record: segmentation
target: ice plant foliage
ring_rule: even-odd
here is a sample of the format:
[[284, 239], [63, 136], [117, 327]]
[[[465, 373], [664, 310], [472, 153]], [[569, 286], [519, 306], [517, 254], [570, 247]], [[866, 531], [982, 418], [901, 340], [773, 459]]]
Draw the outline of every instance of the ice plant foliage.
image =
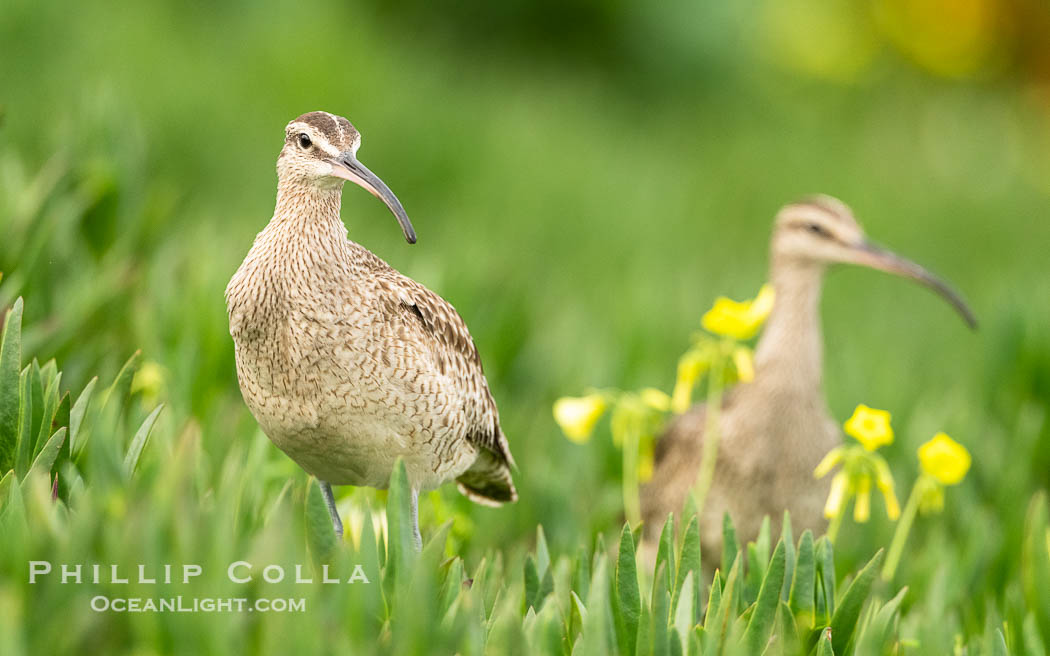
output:
[[844, 445], [831, 449], [814, 470], [815, 478], [823, 478], [836, 467], [842, 465], [841, 469], [832, 479], [830, 492], [823, 512], [830, 521], [828, 537], [834, 541], [843, 516], [843, 511], [850, 498], [854, 498], [854, 522], [863, 523], [870, 519], [871, 509], [871, 494], [873, 483], [883, 497], [887, 516], [894, 521], [900, 516], [900, 507], [895, 492], [893, 477], [885, 460], [876, 450], [881, 446], [892, 443], [893, 435], [889, 413], [860, 404], [844, 425], [846, 432], [859, 441], [860, 445]]
[[[160, 426], [161, 449], [145, 444], [159, 410], [153, 410], [145, 423], [118, 421], [146, 414], [145, 387], [133, 393], [134, 356], [107, 389], [93, 395], [94, 381], [75, 400], [58, 392], [60, 374], [55, 363], [20, 365], [21, 301], [6, 316], [0, 337], [0, 406], [28, 408], [35, 388], [45, 389], [40, 421], [23, 412], [0, 423], [0, 471], [15, 463], [0, 479], [0, 607], [18, 609], [28, 599], [25, 615], [50, 624], [42, 631], [20, 616], [0, 625], [15, 653], [64, 653], [97, 635], [136, 635], [136, 613], [96, 612], [87, 625], [45, 612], [54, 605], [87, 609], [100, 592], [96, 585], [79, 585], [57, 575], [34, 581], [25, 576], [28, 557], [58, 564], [73, 554], [88, 563], [135, 558], [161, 566], [191, 553], [204, 572], [229, 573], [232, 541], [246, 554], [270, 554], [274, 563], [296, 563], [296, 575], [245, 590], [243, 594], [300, 600], [306, 612], [283, 616], [303, 620], [279, 625], [300, 644], [334, 644], [363, 653], [488, 653], [649, 655], [847, 654], [853, 643], [868, 649], [857, 653], [890, 653], [898, 644], [902, 594], [887, 600], [875, 593], [874, 581], [882, 552], [845, 579], [837, 579], [832, 543], [807, 531], [795, 538], [787, 514], [778, 540], [766, 521], [756, 541], [740, 545], [730, 520], [725, 523], [724, 565], [708, 586], [702, 571], [698, 517], [686, 512], [677, 540], [673, 520], [665, 523], [654, 571], [640, 562], [631, 525], [622, 527], [617, 548], [599, 538], [569, 554], [550, 550], [542, 527], [536, 527], [534, 547], [525, 550], [489, 551], [473, 563], [458, 555], [455, 520], [433, 530], [422, 552], [417, 554], [409, 524], [413, 511], [407, 470], [400, 460], [394, 465], [383, 511], [357, 507], [348, 516], [349, 540], [339, 542], [317, 481], [303, 477], [266, 490], [258, 485], [269, 466], [265, 458], [234, 446], [224, 461], [212, 461], [193, 434], [180, 438]], [[559, 406], [558, 416], [581, 433], [592, 433], [600, 416], [609, 411], [617, 433], [650, 429], [645, 422], [666, 412], [671, 399], [659, 390], [647, 389], [615, 396], [604, 390]], [[234, 621], [233, 632], [208, 634], [215, 615], [154, 613], [149, 619], [175, 640], [175, 651], [194, 651], [202, 636], [238, 644], [258, 639], [256, 633]], [[214, 594], [214, 581], [202, 576], [176, 588], [188, 601]], [[330, 594], [321, 582], [330, 576], [348, 582], [363, 573], [350, 594]], [[112, 530], [127, 524], [140, 539], [120, 542], [127, 550], [112, 552]], [[203, 469], [243, 472], [216, 485], [201, 477]], [[329, 632], [318, 634], [316, 617], [340, 617]], [[430, 496], [438, 523], [446, 516], [437, 491]], [[142, 495], [143, 490], [176, 489], [180, 494]], [[299, 582], [299, 564], [315, 585]], [[63, 472], [56, 499], [53, 475]], [[44, 430], [44, 444], [28, 442]], [[142, 542], [155, 548], [141, 556]]]

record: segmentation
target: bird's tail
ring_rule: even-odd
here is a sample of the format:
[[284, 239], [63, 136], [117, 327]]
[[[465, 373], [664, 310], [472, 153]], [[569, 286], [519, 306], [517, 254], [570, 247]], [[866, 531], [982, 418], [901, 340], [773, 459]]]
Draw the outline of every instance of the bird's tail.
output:
[[472, 466], [457, 479], [458, 490], [475, 503], [490, 506], [499, 506], [517, 501], [517, 493], [511, 475], [510, 467], [506, 461], [488, 449], [482, 448]]

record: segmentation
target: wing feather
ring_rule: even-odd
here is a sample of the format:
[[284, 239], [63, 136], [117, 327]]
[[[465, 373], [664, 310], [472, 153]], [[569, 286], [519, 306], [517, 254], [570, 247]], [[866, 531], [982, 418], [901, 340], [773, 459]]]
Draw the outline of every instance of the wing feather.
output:
[[465, 393], [467, 416], [474, 418], [465, 436], [470, 442], [492, 453], [498, 463], [513, 467], [514, 463], [507, 440], [500, 427], [497, 407], [489, 389], [477, 347], [463, 319], [450, 303], [421, 284], [389, 268], [389, 272], [397, 279], [389, 281], [397, 293], [388, 297], [397, 297], [398, 307], [392, 309], [405, 315], [406, 319], [421, 325], [441, 373], [453, 379]]

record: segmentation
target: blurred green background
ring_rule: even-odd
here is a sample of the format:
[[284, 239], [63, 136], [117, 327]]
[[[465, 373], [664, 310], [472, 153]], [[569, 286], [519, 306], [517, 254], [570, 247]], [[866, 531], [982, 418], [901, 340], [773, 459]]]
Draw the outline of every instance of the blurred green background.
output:
[[[982, 323], [971, 334], [946, 305], [924, 290], [877, 273], [846, 269], [829, 275], [824, 303], [826, 391], [834, 414], [844, 420], [858, 402], [892, 410], [899, 440], [886, 450], [904, 491], [910, 487], [916, 446], [943, 429], [974, 452], [973, 474], [950, 494], [946, 515], [919, 527], [912, 540], [931, 549], [914, 567], [934, 570], [944, 548], [953, 551], [965, 574], [941, 582], [948, 603], [987, 588], [1009, 595], [1024, 509], [1032, 492], [1050, 483], [1050, 265], [1050, 7], [1039, 0], [748, 0], [736, 3], [592, 1], [486, 2], [228, 2], [55, 3], [6, 0], [0, 8], [0, 305], [26, 297], [26, 356], [57, 357], [70, 389], [79, 390], [95, 372], [111, 375], [139, 347], [155, 375], [142, 402], [166, 401], [160, 425], [168, 436], [197, 430], [215, 463], [259, 431], [238, 395], [223, 289], [271, 213], [284, 124], [303, 112], [322, 109], [349, 117], [365, 138], [359, 157], [397, 192], [419, 232], [419, 245], [408, 247], [382, 204], [348, 186], [342, 212], [352, 238], [453, 302], [473, 331], [518, 464], [521, 503], [498, 511], [473, 506], [448, 488], [439, 497], [458, 514], [466, 554], [530, 541], [541, 521], [555, 550], [620, 523], [619, 457], [608, 439], [577, 447], [562, 438], [550, 415], [551, 401], [593, 385], [672, 387], [675, 362], [714, 296], [750, 297], [765, 278], [768, 232], [777, 207], [806, 193], [829, 192], [850, 204], [872, 237], [946, 276], [969, 298]], [[892, 527], [877, 520], [842, 536], [848, 566], [888, 541]], [[273, 447], [267, 486], [277, 489], [299, 471]], [[172, 443], [161, 438], [150, 446], [162, 460]]]

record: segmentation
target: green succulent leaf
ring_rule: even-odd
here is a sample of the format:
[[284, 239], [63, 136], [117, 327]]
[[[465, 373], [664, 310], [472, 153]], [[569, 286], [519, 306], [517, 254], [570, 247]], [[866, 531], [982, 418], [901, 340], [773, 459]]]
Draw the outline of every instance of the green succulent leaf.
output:
[[621, 535], [616, 570], [616, 581], [614, 598], [616, 602], [614, 606], [618, 643], [621, 654], [627, 656], [635, 653], [641, 609], [639, 585], [635, 551], [634, 538], [629, 525], [625, 524]]
[[854, 634], [856, 626], [862, 607], [868, 598], [873, 584], [878, 573], [878, 568], [884, 556], [884, 551], [880, 549], [856, 577], [846, 590], [839, 605], [832, 616], [830, 627], [832, 631], [834, 652], [844, 654]]
[[805, 530], [800, 538], [798, 551], [789, 600], [789, 605], [801, 631], [814, 628], [815, 619], [815, 602], [814, 597], [816, 580], [815, 576], [816, 568], [813, 537], [811, 531]]
[[[692, 572], [694, 585], [693, 598], [690, 602], [698, 612], [700, 606], [699, 583], [702, 571], [701, 560], [701, 546], [698, 519], [696, 514], [692, 515], [684, 532], [681, 551], [678, 558], [677, 571], [672, 607], [676, 609], [682, 598], [682, 587], [686, 577]], [[684, 631], [683, 637], [688, 634]]]
[[1040, 491], [1035, 494], [1029, 503], [1025, 521], [1021, 567], [1023, 592], [1029, 606], [1033, 611], [1035, 624], [1039, 627], [1044, 644], [1050, 644], [1050, 503], [1046, 491]]
[[307, 536], [307, 542], [315, 563], [319, 565], [332, 562], [338, 547], [338, 539], [335, 533], [334, 526], [317, 479], [311, 478], [308, 485], [305, 509]]
[[164, 406], [161, 404], [156, 407], [146, 418], [137, 430], [130, 443], [124, 459], [124, 466], [129, 475], [135, 472], [142, 453], [148, 441], [156, 421]]
[[768, 642], [774, 626], [786, 569], [786, 558], [784, 542], [779, 540], [765, 573], [754, 609], [746, 630], [743, 641], [746, 650], [750, 653], [758, 654], [762, 652]]
[[5, 315], [2, 336], [0, 340], [0, 472], [6, 472], [15, 466], [16, 449], [19, 437], [19, 421], [21, 386], [20, 382], [21, 360], [21, 328], [23, 309], [23, 300], [19, 297]]
[[69, 424], [70, 430], [69, 438], [71, 455], [75, 457], [82, 447], [79, 437], [81, 427], [85, 418], [94, 389], [98, 381], [98, 377], [93, 377], [85, 387], [71, 408]]
[[727, 511], [723, 517], [723, 549], [721, 561], [721, 569], [725, 572], [729, 572], [732, 565], [736, 559], [740, 548], [737, 540], [735, 528], [730, 516]]
[[58, 457], [66, 436], [67, 429], [64, 427], [56, 431], [47, 441], [36, 457], [30, 469], [30, 476], [35, 474], [48, 476], [50, 478], [52, 467]]
[[411, 517], [411, 493], [404, 461], [399, 458], [395, 464], [389, 484], [386, 512], [388, 533], [385, 566], [384, 582], [393, 587], [405, 582], [411, 557], [414, 550]]

